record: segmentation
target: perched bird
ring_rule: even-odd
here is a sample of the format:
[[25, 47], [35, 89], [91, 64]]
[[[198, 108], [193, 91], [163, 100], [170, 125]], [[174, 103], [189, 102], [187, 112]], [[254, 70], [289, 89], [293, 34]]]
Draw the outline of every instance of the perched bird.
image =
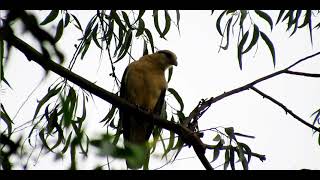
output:
[[[136, 105], [140, 108], [144, 110], [155, 114], [160, 115], [162, 107], [164, 104], [164, 99], [167, 88], [167, 82], [165, 76], [165, 70], [172, 65], [177, 66], [177, 58], [175, 54], [168, 50], [160, 50], [153, 54], [145, 55], [138, 60], [129, 64], [126, 69], [122, 77], [120, 92], [120, 97], [124, 98], [129, 102]], [[120, 121], [123, 129], [124, 143], [125, 147], [134, 146], [142, 147], [144, 159], [141, 162], [126, 160], [127, 167], [131, 169], [137, 169], [141, 168], [145, 160], [149, 157], [148, 140], [153, 130], [154, 126], [153, 122], [149, 119], [143, 120], [144, 117], [135, 114], [129, 113], [124, 110], [120, 110]]]

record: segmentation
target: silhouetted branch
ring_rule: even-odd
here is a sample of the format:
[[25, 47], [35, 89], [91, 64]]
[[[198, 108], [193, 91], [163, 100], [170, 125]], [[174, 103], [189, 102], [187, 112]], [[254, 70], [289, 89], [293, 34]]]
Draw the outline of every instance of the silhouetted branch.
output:
[[291, 71], [287, 70], [289, 71], [284, 72], [288, 74], [303, 76], [308, 77], [316, 77], [314, 78], [320, 77], [320, 74], [308, 73], [301, 72]]
[[292, 116], [300, 122], [313, 129], [316, 131], [320, 132], [319, 128], [316, 127], [311, 124], [310, 124], [304, 120], [294, 113], [283, 104], [266, 94], [254, 87], [251, 87], [252, 91], [253, 90], [259, 94], [263, 97], [268, 99], [279, 106], [283, 109], [284, 109], [286, 113], [290, 114]]

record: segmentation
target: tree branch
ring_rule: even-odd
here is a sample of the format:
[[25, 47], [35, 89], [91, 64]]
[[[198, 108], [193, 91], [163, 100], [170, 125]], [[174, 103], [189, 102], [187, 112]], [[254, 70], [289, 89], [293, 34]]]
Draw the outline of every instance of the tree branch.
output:
[[[299, 75], [301, 75], [311, 77], [319, 77], [319, 74], [301, 73], [288, 70], [293, 67], [306, 60], [316, 56], [320, 54], [320, 51], [316, 53], [299, 60], [293, 64], [284, 69], [277, 71], [273, 73], [260, 78], [240, 87], [224, 93], [216, 97], [211, 97], [210, 99], [206, 100], [202, 100], [193, 110], [185, 120], [184, 123], [185, 126], [189, 124], [193, 118], [195, 120], [199, 119], [199, 115], [201, 115], [206, 111], [208, 110], [211, 105], [212, 104], [225, 98], [234, 94], [247, 90], [251, 88], [255, 85], [263, 81], [267, 80], [284, 73]], [[320, 130], [316, 128], [316, 131], [320, 132]], [[314, 126], [310, 128], [314, 129]], [[303, 123], [304, 124], [306, 125], [307, 124]], [[310, 127], [311, 126], [307, 125], [308, 126]]]
[[82, 77], [76, 74], [51, 60], [47, 58], [32, 47], [14, 35], [12, 30], [7, 26], [3, 26], [5, 27], [0, 28], [0, 39], [6, 40], [9, 44], [15, 47], [23, 53], [24, 53], [28, 60], [30, 61], [32, 60], [37, 63], [43, 68], [48, 71], [52, 71], [61, 76], [67, 79], [82, 88], [90, 92], [95, 95], [119, 108], [123, 108], [131, 113], [137, 113], [142, 115], [148, 118], [148, 119], [152, 119], [155, 124], [163, 128], [174, 132], [179, 135], [186, 144], [191, 144], [199, 159], [207, 170], [213, 170], [211, 165], [205, 156], [205, 146], [197, 135], [193, 132], [187, 128], [180, 125], [161, 118], [158, 116], [143, 110], [112, 93], [94, 84]]
[[270, 96], [266, 94], [254, 87], [252, 87], [250, 88], [259, 94], [264, 98], [266, 98], [273, 102], [274, 103], [279, 106], [283, 109], [284, 109], [286, 113], [290, 114], [292, 116], [300, 122], [313, 129], [316, 131], [320, 132], [319, 128], [316, 127], [311, 124], [310, 124], [304, 120], [294, 113], [283, 104], [276, 100]]
[[289, 74], [302, 76], [309, 77], [316, 77], [314, 78], [320, 77], [320, 74], [308, 73], [301, 72], [291, 71], [289, 70], [285, 72], [285, 73]]

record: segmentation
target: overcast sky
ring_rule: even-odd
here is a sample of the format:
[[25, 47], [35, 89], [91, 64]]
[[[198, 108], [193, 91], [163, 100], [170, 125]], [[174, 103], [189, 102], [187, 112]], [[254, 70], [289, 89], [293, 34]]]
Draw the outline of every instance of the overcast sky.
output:
[[[275, 26], [272, 33], [267, 23], [263, 21], [255, 21], [273, 42], [276, 49], [277, 64], [274, 69], [271, 55], [265, 43], [259, 40], [257, 53], [254, 49], [243, 56], [243, 71], [239, 69], [236, 51], [236, 33], [231, 37], [230, 48], [226, 51], [222, 50], [218, 53], [221, 38], [216, 30], [215, 23], [220, 10], [211, 15], [211, 11], [181, 11], [180, 34], [173, 25], [167, 36], [167, 41], [161, 40], [154, 34], [156, 46], [160, 49], [168, 49], [176, 53], [178, 60], [178, 66], [174, 68], [174, 72], [169, 85], [180, 93], [185, 105], [184, 112], [187, 116], [202, 98], [208, 98], [217, 96], [266, 75], [286, 67], [300, 59], [320, 50], [318, 34], [314, 33], [312, 48], [307, 28], [300, 30], [289, 39], [291, 32], [287, 32], [283, 24]], [[251, 90], [247, 90], [224, 99], [212, 105], [209, 110], [199, 119], [199, 129], [205, 129], [222, 126], [227, 127], [234, 127], [236, 132], [255, 136], [255, 139], [239, 138], [241, 142], [248, 144], [253, 152], [266, 155], [266, 161], [262, 162], [258, 159], [253, 157], [249, 165], [249, 169], [319, 169], [320, 155], [320, 148], [317, 142], [319, 135], [313, 135], [312, 130], [285, 113], [283, 109], [263, 98]], [[320, 107], [320, 79], [285, 75], [279, 76], [258, 84], [257, 88], [280, 101], [299, 116], [310, 123], [314, 120], [309, 116]], [[27, 97], [40, 81], [44, 73], [41, 67], [35, 63], [27, 61], [23, 54], [13, 50], [5, 70], [5, 76], [12, 86], [14, 90], [4, 87], [4, 93], [1, 93], [1, 100], [10, 115], [14, 115]], [[110, 69], [107, 54], [103, 53], [100, 67], [100, 52], [93, 42], [84, 59], [77, 62], [74, 71], [109, 91], [114, 91], [113, 83], [108, 76]], [[94, 103], [88, 103], [88, 118], [85, 126], [91, 138], [106, 131], [104, 126], [99, 121], [108, 113], [109, 104], [96, 97]], [[48, 79], [34, 92], [34, 94], [21, 110], [15, 119], [15, 127], [32, 118], [36, 105], [36, 100], [42, 98], [46, 94], [47, 88], [58, 76], [50, 72]], [[161, 169], [204, 169], [192, 148], [183, 148], [177, 159], [182, 159], [166, 166]], [[75, 50], [74, 45], [82, 35], [71, 23], [65, 30], [59, 45], [67, 60], [70, 60]], [[64, 169], [69, 168], [69, 158], [55, 162], [53, 157], [47, 155], [40, 158], [37, 164], [33, 166], [35, 157], [30, 162], [29, 169]], [[315, 57], [297, 66], [294, 70], [312, 73], [319, 73], [320, 63], [320, 57]], [[87, 160], [80, 158], [79, 169], [93, 169], [96, 164], [106, 164], [106, 159], [90, 157]], [[84, 28], [95, 11], [70, 11], [77, 16]], [[124, 60], [116, 65], [116, 75], [120, 78], [128, 61]], [[166, 161], [160, 161], [155, 156], [150, 163], [150, 169], [154, 169], [163, 165]], [[137, 60], [142, 54], [142, 45], [138, 43], [133, 51], [133, 55]], [[112, 163], [113, 169], [125, 169], [125, 162], [121, 160]], [[43, 20], [49, 12], [45, 11], [31, 11], [38, 15], [39, 20]], [[202, 139], [206, 143], [211, 143], [215, 134], [209, 133]], [[220, 154], [219, 159], [212, 164], [214, 168], [224, 162], [224, 154]], [[37, 46], [27, 34], [23, 34], [22, 39]], [[277, 18], [278, 11], [267, 11], [272, 13], [273, 21]], [[173, 106], [179, 107], [172, 98], [167, 97]], [[213, 152], [207, 150], [207, 157], [211, 161]], [[153, 19], [146, 22], [148, 27], [153, 27]], [[51, 29], [54, 33], [54, 28], [49, 25], [45, 29]], [[241, 163], [237, 163], [236, 167], [241, 169]], [[60, 21], [59, 17], [54, 23]], [[216, 169], [222, 169], [222, 165]]]

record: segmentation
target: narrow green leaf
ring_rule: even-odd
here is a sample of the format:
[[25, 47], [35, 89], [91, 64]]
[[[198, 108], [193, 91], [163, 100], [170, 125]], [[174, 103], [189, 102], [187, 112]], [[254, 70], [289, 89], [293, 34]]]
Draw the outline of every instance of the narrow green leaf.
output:
[[134, 24], [140, 20], [144, 14], [145, 12], [145, 10], [139, 10], [139, 13], [137, 18], [135, 22], [134, 23]]
[[210, 162], [213, 162], [218, 159], [220, 153], [220, 149], [218, 148], [214, 148], [213, 153], [213, 160]]
[[72, 133], [71, 131], [68, 137], [64, 147], [61, 152], [63, 154], [66, 152], [69, 146], [71, 140], [72, 134]]
[[79, 21], [76, 16], [75, 17], [72, 13], [71, 15], [76, 22], [75, 26], [80, 30], [83, 32], [83, 30]]
[[158, 14], [158, 10], [153, 10], [153, 15], [154, 25], [157, 31], [161, 38], [162, 35], [162, 32], [159, 25]]
[[129, 30], [126, 35], [123, 46], [121, 48], [119, 53], [118, 58], [114, 63], [115, 63], [122, 59], [127, 53], [131, 44], [132, 38], [132, 32], [133, 31]]
[[119, 27], [120, 28], [123, 30], [127, 30], [126, 29], [120, 18], [116, 12], [115, 10], [111, 10], [111, 16], [115, 21]]
[[114, 56], [113, 54], [114, 58], [117, 54], [119, 49], [123, 46], [124, 46], [123, 39], [124, 41], [124, 36], [126, 35], [125, 31], [120, 28], [119, 27], [118, 38], [118, 43], [116, 48], [114, 52]]
[[52, 21], [58, 16], [59, 12], [59, 10], [52, 10], [49, 14], [40, 24], [40, 25], [44, 25], [47, 24]]
[[59, 84], [57, 85], [52, 89], [51, 90], [49, 89], [47, 94], [40, 100], [37, 106], [35, 113], [33, 117], [33, 121], [35, 119], [41, 107], [51, 98], [59, 93], [61, 89], [61, 87], [57, 88], [57, 87]]
[[129, 18], [126, 12], [122, 11], [121, 10], [122, 16], [126, 24], [129, 28], [133, 30], [133, 29], [130, 22]]
[[1, 116], [0, 116], [3, 121], [4, 119], [5, 124], [6, 123], [8, 130], [8, 137], [10, 137], [12, 133], [12, 124], [14, 124], [10, 117], [5, 110], [4, 106], [2, 106], [4, 105], [0, 103], [1, 109]]
[[282, 20], [282, 22], [286, 20], [286, 19], [290, 17], [293, 11], [294, 10], [289, 10]]
[[268, 22], [271, 28], [272, 31], [273, 28], [273, 23], [271, 18], [268, 14], [264, 12], [259, 10], [255, 10], [255, 13]]
[[218, 134], [214, 137], [213, 141], [220, 141], [221, 138], [220, 134]]
[[239, 23], [241, 29], [242, 27], [243, 29], [243, 23], [246, 18], [248, 13], [247, 10], [240, 10], [241, 13], [240, 18], [240, 25]]
[[234, 128], [232, 127], [227, 127], [229, 128], [225, 128], [225, 131], [230, 138], [234, 138]]
[[236, 10], [227, 10], [226, 14], [234, 13]]
[[294, 10], [290, 10], [289, 13], [289, 17], [287, 30], [285, 31], [288, 31], [292, 26], [295, 22], [293, 16], [293, 14]]
[[245, 51], [242, 52], [242, 54], [245, 54], [247, 52], [257, 43], [259, 36], [260, 33], [258, 32], [260, 32], [258, 27], [255, 23], [254, 25], [253, 36], [251, 42]]
[[169, 14], [167, 10], [165, 10], [165, 28], [163, 32], [162, 33], [161, 37], [164, 38], [165, 38], [165, 36], [168, 32], [170, 28], [171, 24], [171, 19]]
[[177, 24], [178, 31], [180, 32], [180, 11], [178, 10], [176, 10]]
[[222, 49], [226, 50], [227, 49], [229, 44], [229, 39], [230, 27], [232, 20], [232, 16], [228, 21], [226, 27], [227, 25], [227, 42], [225, 46], [220, 48], [222, 48]]
[[92, 38], [91, 34], [86, 41], [84, 45], [84, 48], [81, 54], [81, 59], [83, 59], [86, 53], [90, 46]]
[[308, 26], [309, 24], [308, 28], [309, 26], [309, 31], [311, 43], [313, 46], [313, 42], [312, 29], [312, 24], [311, 15], [311, 11], [309, 17], [308, 15], [309, 21], [309, 22]]
[[110, 122], [110, 121], [114, 115], [116, 109], [115, 105], [114, 107], [113, 105], [107, 114], [100, 122], [100, 123], [106, 121], [105, 125]]
[[[170, 152], [171, 151], [174, 144], [175, 134], [173, 131], [170, 131], [169, 143], [162, 157], [162, 158], [168, 154], [168, 152]], [[173, 115], [170, 121], [173, 122], [174, 122], [174, 120]]]
[[168, 76], [168, 81], [167, 82], [169, 83], [171, 79], [173, 72], [173, 67], [171, 67], [173, 66], [169, 67]]
[[297, 10], [295, 20], [294, 19], [295, 23], [294, 21], [295, 26], [293, 31], [290, 36], [291, 37], [296, 31], [298, 27], [298, 24], [299, 18], [301, 14], [301, 10]]
[[263, 40], [264, 40], [268, 47], [270, 52], [271, 52], [273, 60], [274, 67], [276, 64], [275, 50], [273, 44], [270, 39], [269, 39], [267, 35], [266, 35], [261, 31], [260, 30], [260, 34]]
[[55, 36], [55, 42], [58, 42], [60, 39], [63, 33], [64, 28], [63, 23], [63, 19], [61, 19], [58, 24], [57, 26], [57, 30]]
[[143, 34], [145, 28], [145, 24], [143, 20], [141, 18], [139, 21], [138, 29], [137, 27], [136, 37], [138, 37], [142, 34]]
[[39, 133], [40, 140], [41, 140], [43, 144], [48, 150], [52, 151], [48, 145], [44, 136], [44, 129], [42, 129]]
[[220, 26], [221, 20], [223, 16], [226, 12], [226, 10], [222, 12], [219, 16], [216, 22], [216, 28], [221, 36], [223, 36], [223, 33], [221, 31], [221, 24]]
[[309, 17], [311, 14], [311, 10], [306, 10], [305, 19], [304, 17], [304, 22], [299, 26], [298, 27], [298, 28], [302, 28], [308, 24], [310, 19]]
[[97, 23], [95, 27], [92, 31], [92, 37], [94, 41], [94, 42], [98, 48], [102, 50], [102, 47], [98, 41], [97, 37], [98, 25]]
[[109, 21], [108, 30], [106, 34], [106, 45], [109, 46], [113, 36], [114, 24], [114, 20], [111, 20]]
[[252, 152], [249, 146], [244, 143], [240, 143], [239, 141], [238, 146], [241, 146], [238, 148], [243, 148], [247, 154], [248, 156], [248, 164], [250, 162], [252, 154]]
[[66, 13], [65, 16], [64, 27], [67, 27], [70, 21], [70, 17], [69, 13]]
[[149, 42], [151, 46], [152, 53], [154, 53], [154, 47], [153, 38], [151, 33], [146, 27], [145, 30], [144, 30], [148, 38]]
[[280, 10], [276, 23], [277, 25], [280, 20], [285, 11], [286, 10]]
[[148, 50], [147, 43], [144, 39], [143, 55], [143, 56], [146, 55], [148, 55]]
[[229, 151], [227, 148], [225, 151], [225, 159], [224, 166], [224, 170], [228, 170], [227, 169], [229, 165], [230, 159]]
[[178, 93], [172, 88], [168, 88], [168, 90], [175, 98], [178, 102], [180, 106], [180, 111], [183, 111], [184, 107], [184, 104], [182, 99]]
[[248, 170], [248, 163], [244, 155], [244, 154], [243, 150], [241, 146], [239, 147], [238, 145], [237, 149], [239, 150], [236, 151], [238, 155], [239, 159], [241, 162], [244, 170]]
[[235, 170], [235, 166], [234, 161], [235, 157], [234, 159], [234, 150], [232, 146], [229, 147], [231, 147], [230, 150], [230, 165], [232, 170]]
[[242, 52], [243, 46], [247, 39], [249, 31], [247, 31], [242, 38], [238, 46], [238, 58], [240, 70], [242, 70]]

